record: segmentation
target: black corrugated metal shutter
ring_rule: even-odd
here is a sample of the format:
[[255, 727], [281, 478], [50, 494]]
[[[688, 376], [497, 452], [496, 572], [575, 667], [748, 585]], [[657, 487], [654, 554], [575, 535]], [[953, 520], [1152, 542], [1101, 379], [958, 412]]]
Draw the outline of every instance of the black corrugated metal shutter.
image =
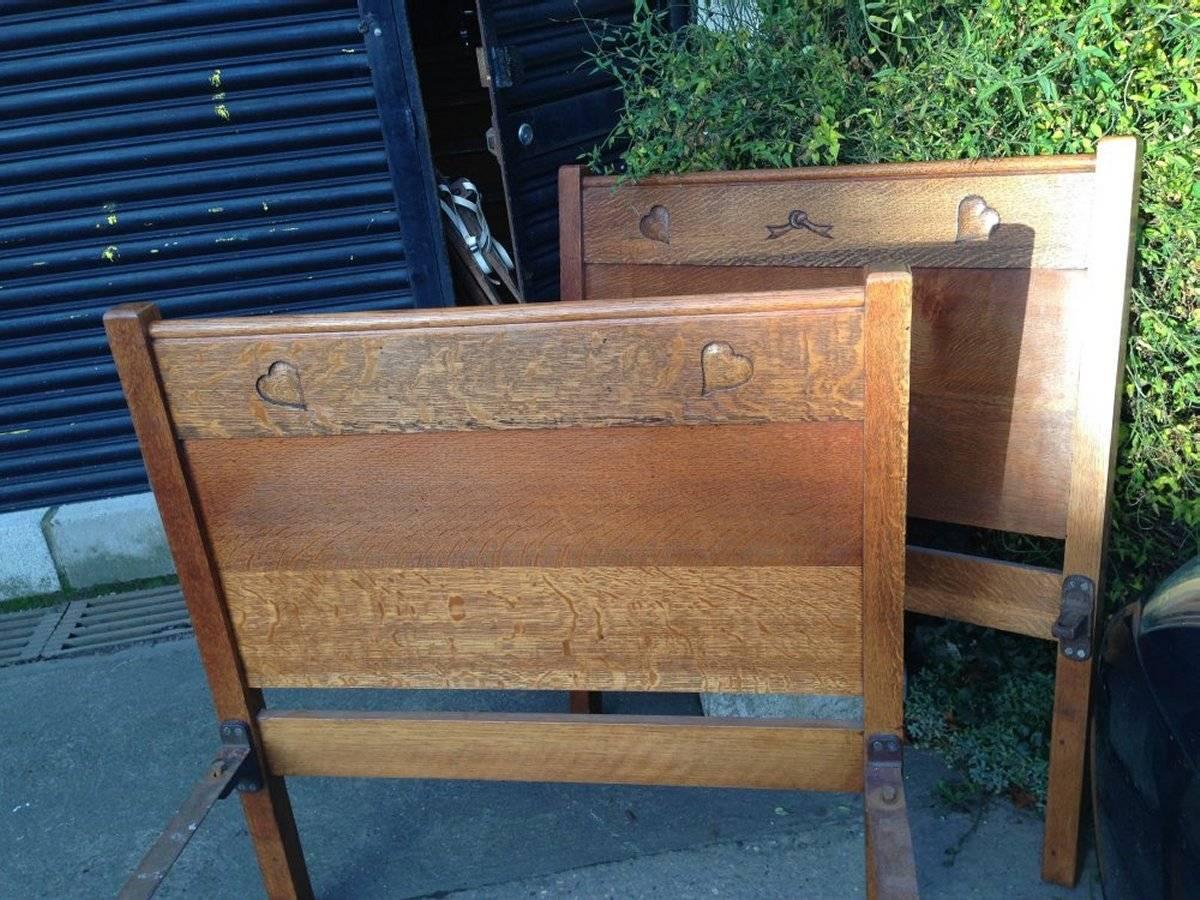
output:
[[[559, 295], [557, 173], [560, 166], [573, 163], [608, 135], [617, 122], [623, 99], [611, 77], [595, 72], [587, 54], [596, 47], [592, 30], [627, 25], [632, 19], [635, 3], [628, 0], [477, 0], [480, 26], [493, 77], [491, 88], [494, 121], [522, 292], [526, 300], [556, 299]], [[653, 0], [650, 7], [669, 10], [672, 28], [687, 20], [691, 6], [680, 0]]]
[[156, 301], [167, 316], [312, 310], [391, 308], [449, 303], [448, 277], [431, 195], [416, 177], [431, 166], [421, 142], [422, 119], [404, 84], [406, 29], [402, 2], [363, 0], [363, 17], [354, 3], [251, 0], [181, 3], [138, 2], [68, 3], [41, 1], [0, 5], [0, 511], [144, 490], [141, 461], [101, 327], [101, 313], [119, 301]]

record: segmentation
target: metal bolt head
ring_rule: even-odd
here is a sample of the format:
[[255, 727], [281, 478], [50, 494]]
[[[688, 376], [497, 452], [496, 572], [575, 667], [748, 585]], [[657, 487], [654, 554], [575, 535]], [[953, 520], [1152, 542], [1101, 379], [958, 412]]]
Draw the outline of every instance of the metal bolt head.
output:
[[899, 749], [899, 742], [893, 739], [887, 742], [887, 748], [889, 752], [897, 752]]
[[898, 792], [895, 786], [889, 784], [883, 786], [881, 790], [881, 797], [885, 803], [894, 803], [898, 796]]
[[517, 130], [517, 136], [520, 143], [524, 146], [528, 146], [533, 142], [534, 136], [532, 126], [528, 123], [522, 123]]
[[876, 740], [872, 742], [872, 751], [878, 752], [883, 749], [883, 745], [881, 741]]

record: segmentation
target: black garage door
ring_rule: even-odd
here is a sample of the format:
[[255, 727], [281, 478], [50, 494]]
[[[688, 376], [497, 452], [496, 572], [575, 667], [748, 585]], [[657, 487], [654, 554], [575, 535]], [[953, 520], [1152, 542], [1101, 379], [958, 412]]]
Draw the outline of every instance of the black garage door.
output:
[[401, 0], [321, 2], [258, 0], [169, 3], [126, 1], [81, 3], [9, 1], [0, 6], [0, 510], [47, 505], [146, 489], [140, 458], [101, 326], [102, 312], [120, 301], [154, 301], [168, 315], [394, 308], [452, 302], [431, 184], [431, 170]]

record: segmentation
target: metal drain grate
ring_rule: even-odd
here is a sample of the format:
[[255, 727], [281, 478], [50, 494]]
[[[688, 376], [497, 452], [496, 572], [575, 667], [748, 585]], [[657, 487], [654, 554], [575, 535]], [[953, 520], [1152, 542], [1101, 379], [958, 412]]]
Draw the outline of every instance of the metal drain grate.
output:
[[179, 587], [171, 586], [74, 601], [68, 607], [39, 654], [40, 658], [57, 658], [113, 648], [132, 643], [178, 636], [192, 632], [190, 621]]
[[39, 656], [40, 652], [63, 615], [64, 606], [18, 612], [0, 616], [0, 666], [35, 659]]

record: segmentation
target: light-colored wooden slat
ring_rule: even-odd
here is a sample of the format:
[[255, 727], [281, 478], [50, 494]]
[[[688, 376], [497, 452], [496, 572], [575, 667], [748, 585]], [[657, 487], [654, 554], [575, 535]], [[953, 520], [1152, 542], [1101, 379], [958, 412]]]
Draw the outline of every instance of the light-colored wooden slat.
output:
[[909, 272], [877, 269], [868, 273], [866, 283], [865, 407], [864, 440], [863, 589], [862, 654], [865, 733], [903, 733], [903, 643], [908, 432], [909, 361], [912, 307], [912, 281]]
[[[583, 182], [582, 200], [585, 264], [626, 262], [676, 264], [807, 265], [840, 266], [864, 265], [888, 253], [912, 266], [999, 268], [1083, 268], [1089, 224], [1092, 174], [1084, 171], [1010, 175], [985, 174], [861, 179], [844, 170], [823, 178], [763, 178], [757, 173], [715, 183], [709, 178], [687, 175], [613, 187]], [[999, 216], [999, 226], [983, 239], [958, 241], [960, 203], [978, 195]], [[656, 206], [669, 224], [669, 240], [655, 239], [643, 233], [643, 220]], [[792, 213], [799, 212], [814, 228], [786, 228]]]
[[[1085, 349], [1079, 364], [1072, 447], [1071, 475], [1064, 556], [1064, 573], [1089, 576], [1097, 584], [1099, 610], [1104, 608], [1102, 587], [1117, 445], [1116, 441], [1127, 333], [1139, 190], [1140, 145], [1134, 137], [1102, 139], [1097, 152], [1093, 227], [1088, 248], [1088, 283], [1089, 313], [1079, 324], [1081, 343]], [[1073, 885], [1078, 869], [1078, 837], [1082, 798], [1093, 663], [1069, 660], [1058, 655], [1042, 874], [1046, 880]], [[1092, 621], [1093, 644], [1099, 639], [1101, 615]]]
[[449, 566], [720, 565], [861, 565], [861, 423], [793, 423], [789, 424], [446, 433], [186, 442], [185, 453], [211, 546], [222, 571]]
[[767, 313], [443, 329], [414, 329], [350, 334], [159, 340], [156, 348], [177, 434], [186, 439], [288, 435], [349, 434], [477, 429], [514, 429], [641, 424], [784, 421], [861, 417], [861, 310], [849, 309]]
[[296, 711], [263, 713], [260, 720], [265, 752], [272, 768], [286, 775], [498, 780], [787, 789], [854, 792], [862, 790], [862, 732], [849, 723], [787, 720], [718, 720], [695, 717], [656, 717], [493, 714], [417, 714]]
[[862, 686], [862, 574], [854, 567], [661, 567], [418, 569], [224, 573], [223, 585], [249, 682], [257, 686], [700, 691], [859, 694]]
[[1050, 629], [1058, 614], [1062, 574], [1054, 570], [917, 547], [909, 547], [906, 558], [907, 578], [906, 608], [910, 611], [986, 626], [1048, 640], [1052, 639]]

